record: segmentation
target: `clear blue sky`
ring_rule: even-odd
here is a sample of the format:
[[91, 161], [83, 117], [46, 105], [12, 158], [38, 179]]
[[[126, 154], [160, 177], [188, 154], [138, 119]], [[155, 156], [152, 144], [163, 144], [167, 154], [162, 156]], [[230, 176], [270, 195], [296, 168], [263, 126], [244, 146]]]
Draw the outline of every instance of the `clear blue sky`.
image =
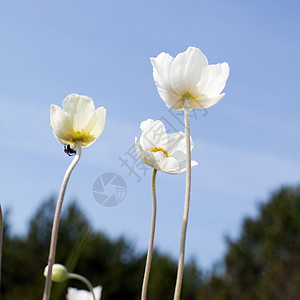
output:
[[[299, 99], [298, 92], [300, 77], [299, 1], [225, 1], [217, 0], [157, 1], [75, 1], [3, 1], [0, 6], [0, 79], [1, 181], [1, 202], [4, 210], [11, 208], [10, 221], [16, 233], [25, 233], [30, 217], [43, 200], [58, 192], [63, 175], [70, 160], [63, 152], [63, 148], [54, 137], [49, 126], [49, 110], [51, 104], [61, 105], [65, 96], [73, 92], [91, 96], [97, 105], [107, 108], [107, 122], [102, 135], [93, 146], [83, 151], [82, 159], [71, 178], [66, 195], [66, 203], [76, 198], [95, 228], [106, 232], [114, 238], [124, 234], [134, 242], [138, 250], [145, 251], [148, 243], [151, 212], [150, 172], [138, 183], [126, 167], [121, 167], [119, 158], [133, 145], [135, 136], [140, 136], [139, 122], [149, 118], [157, 119], [164, 117], [180, 130], [184, 127], [172, 117], [157, 92], [152, 76], [152, 68], [149, 58], [165, 51], [174, 56], [192, 46], [200, 48], [206, 55], [210, 63], [228, 61], [231, 71], [225, 90], [226, 96], [205, 115], [199, 110], [191, 124], [191, 132], [195, 145], [192, 155], [199, 165], [193, 168], [191, 209], [187, 243], [187, 257], [195, 257], [200, 265], [206, 268], [221, 258], [225, 250], [224, 234], [237, 238], [244, 216], [256, 216], [258, 203], [265, 200], [273, 190], [284, 184], [298, 184], [300, 179]], [[158, 215], [155, 247], [178, 257], [184, 195], [185, 175], [170, 175], [159, 172], [157, 178]], [[106, 172], [118, 172], [125, 180], [129, 189], [126, 198], [122, 204], [114, 208], [101, 207], [92, 197], [92, 186], [96, 178]]]

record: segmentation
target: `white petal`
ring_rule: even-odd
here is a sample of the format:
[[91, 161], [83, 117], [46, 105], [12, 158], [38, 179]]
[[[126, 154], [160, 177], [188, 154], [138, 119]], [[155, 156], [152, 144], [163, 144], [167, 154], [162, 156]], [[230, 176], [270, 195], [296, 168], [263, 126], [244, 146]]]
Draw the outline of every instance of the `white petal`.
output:
[[92, 116], [95, 111], [95, 107], [93, 101], [90, 97], [84, 96], [85, 95], [70, 94], [64, 99], [63, 104], [63, 109], [65, 112], [70, 121], [73, 126], [75, 132], [77, 131], [81, 131], [90, 120]]
[[95, 111], [90, 120], [86, 125], [83, 130], [85, 132], [89, 133], [94, 138], [93, 141], [92, 141], [87, 144], [82, 146], [84, 148], [89, 146], [96, 141], [96, 140], [101, 134], [104, 128], [105, 122], [106, 112], [105, 108], [101, 107]]
[[156, 84], [158, 88], [160, 87], [171, 92], [170, 77], [170, 71], [171, 65], [174, 59], [173, 57], [168, 54], [163, 52], [159, 54], [156, 58], [150, 58], [153, 68], [153, 77]]
[[176, 151], [172, 154], [172, 158], [173, 157], [180, 162], [185, 161], [186, 161], [187, 157], [185, 152], [178, 150]]
[[144, 150], [152, 151], [152, 148], [161, 147], [166, 139], [166, 132], [165, 128], [163, 124], [160, 120], [155, 121], [151, 119], [142, 122], [140, 126], [142, 133], [140, 140], [140, 143]]
[[137, 153], [140, 159], [141, 160], [145, 163], [150, 165], [151, 167], [153, 163], [148, 157], [148, 153], [149, 151], [144, 150], [137, 138], [136, 136], [135, 138], [135, 144]]
[[185, 148], [185, 134], [182, 132], [175, 132], [177, 133], [168, 134], [167, 139], [166, 146], [165, 144], [164, 148], [168, 152], [171, 156], [173, 152], [177, 150], [184, 150]]
[[51, 105], [50, 114], [50, 125], [52, 129], [54, 134], [61, 143], [66, 145], [67, 144], [74, 146], [73, 139], [74, 135], [74, 131], [72, 126], [64, 111], [59, 107], [56, 105]]
[[[177, 173], [179, 169], [179, 165], [178, 161], [174, 158], [172, 157], [168, 157], [168, 158], [164, 156], [162, 159], [157, 162], [158, 166], [158, 170], [160, 170], [166, 173], [174, 174], [178, 174]], [[157, 151], [155, 154], [159, 154]]]
[[[165, 133], [165, 129], [162, 122], [160, 120], [156, 121], [149, 119], [142, 122], [140, 126], [142, 131], [141, 140], [141, 144], [136, 137], [135, 140], [135, 144], [137, 153], [139, 157], [143, 162], [152, 167], [156, 169], [167, 173], [174, 174], [181, 173], [185, 171], [186, 167], [186, 149], [185, 134], [181, 132], [174, 133], [169, 135]], [[165, 135], [165, 139], [157, 139], [155, 134], [158, 130], [156, 129], [162, 127]], [[158, 148], [160, 147], [164, 149], [164, 150], [168, 151], [171, 156], [167, 157], [163, 151], [151, 152], [152, 148]], [[145, 138], [146, 134], [151, 137], [151, 141]], [[191, 150], [193, 147], [193, 142], [191, 138]], [[196, 165], [197, 163], [193, 161], [192, 166]], [[161, 129], [159, 131], [161, 133]]]
[[[69, 300], [93, 300], [93, 296], [92, 295], [89, 291], [85, 290], [79, 290], [75, 288], [69, 287], [66, 299]], [[96, 300], [100, 300], [101, 296], [102, 288], [103, 287], [99, 286], [92, 289], [95, 295], [96, 299]]]
[[[185, 133], [181, 132], [175, 132], [177, 133], [170, 134], [167, 136], [168, 140], [168, 142], [164, 149], [167, 150], [170, 155], [173, 156], [174, 153], [178, 151], [182, 152], [185, 156], [186, 154], [186, 148]], [[191, 150], [192, 150], [194, 146], [194, 144], [192, 139], [190, 136]]]
[[140, 159], [146, 164], [158, 170], [168, 173], [172, 174], [176, 174], [178, 172], [179, 168], [179, 164], [177, 160], [175, 158], [171, 157], [166, 158], [165, 154], [159, 151], [154, 153], [149, 151], [144, 150], [138, 141], [136, 137], [135, 139], [135, 143], [137, 152]]
[[222, 99], [225, 95], [225, 93], [224, 93], [220, 95], [215, 97], [209, 98], [200, 98], [200, 100], [192, 100], [191, 103], [191, 109], [205, 109], [210, 107], [214, 105]]
[[202, 87], [198, 87], [201, 89], [201, 94], [205, 94], [208, 97], [214, 97], [218, 95], [222, 92], [224, 88], [229, 75], [229, 67], [228, 63], [224, 62], [225, 63], [221, 63], [213, 65], [209, 65], [203, 70], [204, 76], [205, 78], [206, 76], [206, 82], [205, 84], [201, 82]]
[[94, 288], [93, 287], [93, 291], [95, 295], [96, 299], [96, 300], [100, 300], [102, 291], [102, 286], [98, 286]]
[[197, 85], [200, 81], [202, 70], [208, 63], [206, 56], [202, 53], [200, 49], [193, 47], [189, 47], [186, 51], [177, 55], [173, 62], [171, 66], [170, 75], [170, 79], [171, 85], [176, 94], [182, 95], [186, 93], [189, 93], [193, 95], [197, 94]]
[[160, 96], [164, 101], [169, 108], [177, 110], [181, 110], [184, 106], [184, 103], [182, 97], [178, 95], [173, 92], [171, 92], [168, 90], [163, 89], [159, 87], [158, 90], [158, 92]]
[[142, 132], [142, 133], [147, 132], [153, 127], [154, 121], [153, 119], [148, 119], [146, 120], [142, 122], [141, 121], [140, 128]]
[[146, 164], [156, 169], [158, 169], [158, 167], [156, 159], [153, 154], [155, 154], [143, 149], [137, 138], [135, 136], [135, 144], [137, 153], [140, 159]]
[[137, 153], [141, 160], [143, 161], [141, 157], [143, 152], [144, 152], [144, 150], [140, 144], [136, 136], [135, 138], [135, 144]]
[[176, 104], [180, 99], [180, 98], [173, 90], [170, 83], [170, 71], [171, 65], [174, 59], [173, 57], [168, 54], [163, 52], [159, 54], [156, 58], [150, 58], [153, 68], [153, 77], [158, 90], [158, 92], [161, 98], [165, 101], [166, 105], [170, 108], [171, 108], [177, 105]]
[[[186, 162], [184, 161], [180, 162], [179, 163], [179, 170], [177, 174], [181, 173], [186, 171]], [[192, 160], [191, 163], [191, 167], [197, 166], [198, 164], [197, 162]]]

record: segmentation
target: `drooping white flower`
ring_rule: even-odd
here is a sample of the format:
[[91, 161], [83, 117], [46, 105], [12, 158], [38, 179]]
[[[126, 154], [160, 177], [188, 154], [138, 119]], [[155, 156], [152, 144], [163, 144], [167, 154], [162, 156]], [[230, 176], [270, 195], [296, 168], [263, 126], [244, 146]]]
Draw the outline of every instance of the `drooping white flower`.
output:
[[221, 93], [225, 86], [229, 73], [229, 66], [226, 62], [213, 65], [209, 65], [206, 56], [202, 53], [200, 49], [194, 47], [190, 47], [184, 52], [178, 54], [175, 58], [166, 53], [162, 52], [155, 58], [150, 58], [153, 68], [153, 77], [160, 95], [169, 108], [180, 110], [184, 109], [184, 99], [190, 99], [190, 109], [205, 109], [210, 107], [222, 99], [225, 94]]
[[[159, 120], [156, 121], [149, 119], [139, 124], [142, 132], [139, 142], [136, 136], [135, 139], [135, 143], [137, 152], [139, 157], [142, 161], [155, 169], [172, 174], [178, 174], [184, 172], [186, 169], [186, 153], [185, 134], [182, 132], [178, 132], [170, 134], [167, 134], [163, 123]], [[196, 161], [192, 161], [192, 166], [196, 166], [198, 164]], [[193, 148], [193, 143], [191, 140], [191, 148]]]
[[[92, 296], [91, 292], [90, 292], [86, 290], [79, 290], [75, 288], [69, 287], [66, 299], [69, 300], [93, 300], [93, 296]], [[98, 286], [92, 289], [95, 295], [96, 299], [96, 300], [100, 300], [101, 296], [102, 288], [101, 286]]]
[[106, 112], [105, 108], [101, 107], [96, 110], [92, 98], [82, 95], [70, 94], [63, 101], [62, 109], [56, 105], [51, 105], [50, 116], [51, 121], [50, 125], [56, 138], [63, 144], [75, 147], [76, 141], [81, 141], [81, 147], [84, 148], [88, 147], [93, 144], [103, 131], [105, 123]]

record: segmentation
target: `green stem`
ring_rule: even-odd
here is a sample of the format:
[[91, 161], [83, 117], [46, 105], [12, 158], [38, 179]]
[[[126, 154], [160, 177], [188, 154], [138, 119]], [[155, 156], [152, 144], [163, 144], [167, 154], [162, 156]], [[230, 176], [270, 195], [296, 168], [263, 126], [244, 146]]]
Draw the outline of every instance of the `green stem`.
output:
[[92, 295], [94, 300], [96, 300], [95, 293], [94, 295], [93, 287], [89, 280], [82, 276], [78, 274], [73, 273], [69, 273], [68, 276], [71, 279], [77, 279], [81, 281], [87, 286], [90, 291]]
[[178, 267], [176, 283], [174, 296], [174, 300], [179, 300], [181, 291], [183, 277], [184, 265], [185, 248], [186, 238], [189, 210], [190, 197], [191, 183], [191, 155], [190, 134], [189, 105], [189, 99], [185, 99], [184, 104], [184, 114], [185, 128], [186, 150], [187, 159], [186, 162], [186, 182], [185, 199], [183, 219], [181, 238], [180, 254], [178, 263]]
[[152, 196], [152, 215], [151, 226], [149, 243], [147, 257], [145, 270], [143, 282], [141, 300], [146, 300], [147, 295], [147, 291], [149, 279], [151, 265], [153, 248], [155, 231], [156, 217], [156, 208], [157, 210], [156, 197], [155, 180], [156, 178], [157, 170], [153, 168], [152, 178], [151, 182]]
[[81, 141], [76, 142], [76, 154], [74, 158], [68, 168], [63, 179], [56, 207], [53, 223], [51, 238], [49, 254], [48, 261], [48, 271], [45, 283], [44, 293], [43, 296], [43, 300], [50, 300], [51, 284], [52, 269], [55, 259], [56, 247], [59, 223], [61, 210], [66, 189], [70, 176], [74, 168], [78, 162], [80, 158], [81, 154]]

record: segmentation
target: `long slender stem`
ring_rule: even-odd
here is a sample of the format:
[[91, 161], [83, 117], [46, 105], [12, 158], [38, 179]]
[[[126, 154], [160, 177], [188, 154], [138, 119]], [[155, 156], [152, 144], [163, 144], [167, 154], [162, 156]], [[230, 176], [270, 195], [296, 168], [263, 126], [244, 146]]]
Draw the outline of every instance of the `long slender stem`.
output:
[[51, 281], [52, 269], [54, 263], [56, 250], [57, 239], [58, 231], [60, 216], [61, 211], [64, 197], [68, 181], [73, 170], [80, 158], [81, 154], [81, 142], [76, 142], [76, 154], [74, 158], [68, 168], [63, 179], [56, 207], [53, 223], [51, 238], [49, 254], [48, 261], [48, 271], [45, 283], [44, 293], [43, 296], [43, 300], [50, 300], [51, 285]]
[[93, 287], [89, 280], [82, 276], [78, 274], [73, 273], [69, 273], [68, 276], [71, 279], [77, 279], [81, 281], [87, 286], [90, 291], [92, 295], [94, 300], [96, 300], [95, 293], [94, 295]]
[[152, 256], [154, 240], [155, 231], [156, 217], [156, 211], [157, 207], [156, 200], [156, 195], [155, 182], [157, 171], [156, 169], [153, 169], [152, 176], [151, 184], [152, 194], [152, 215], [151, 226], [149, 244], [147, 256], [146, 264], [143, 282], [141, 300], [146, 300], [147, 295], [147, 291], [149, 279]]
[[179, 300], [181, 291], [183, 275], [184, 265], [185, 247], [187, 227], [188, 222], [189, 206], [190, 201], [191, 179], [191, 154], [190, 135], [189, 106], [189, 99], [185, 99], [184, 104], [184, 114], [185, 128], [186, 150], [187, 157], [186, 164], [186, 182], [185, 199], [183, 219], [181, 238], [180, 254], [178, 264], [177, 276], [174, 296], [174, 300]]
[[1, 272], [2, 268], [1, 270], [2, 264], [2, 254], [3, 238], [3, 222], [2, 213], [1, 204], [0, 206], [0, 300], [1, 298]]

